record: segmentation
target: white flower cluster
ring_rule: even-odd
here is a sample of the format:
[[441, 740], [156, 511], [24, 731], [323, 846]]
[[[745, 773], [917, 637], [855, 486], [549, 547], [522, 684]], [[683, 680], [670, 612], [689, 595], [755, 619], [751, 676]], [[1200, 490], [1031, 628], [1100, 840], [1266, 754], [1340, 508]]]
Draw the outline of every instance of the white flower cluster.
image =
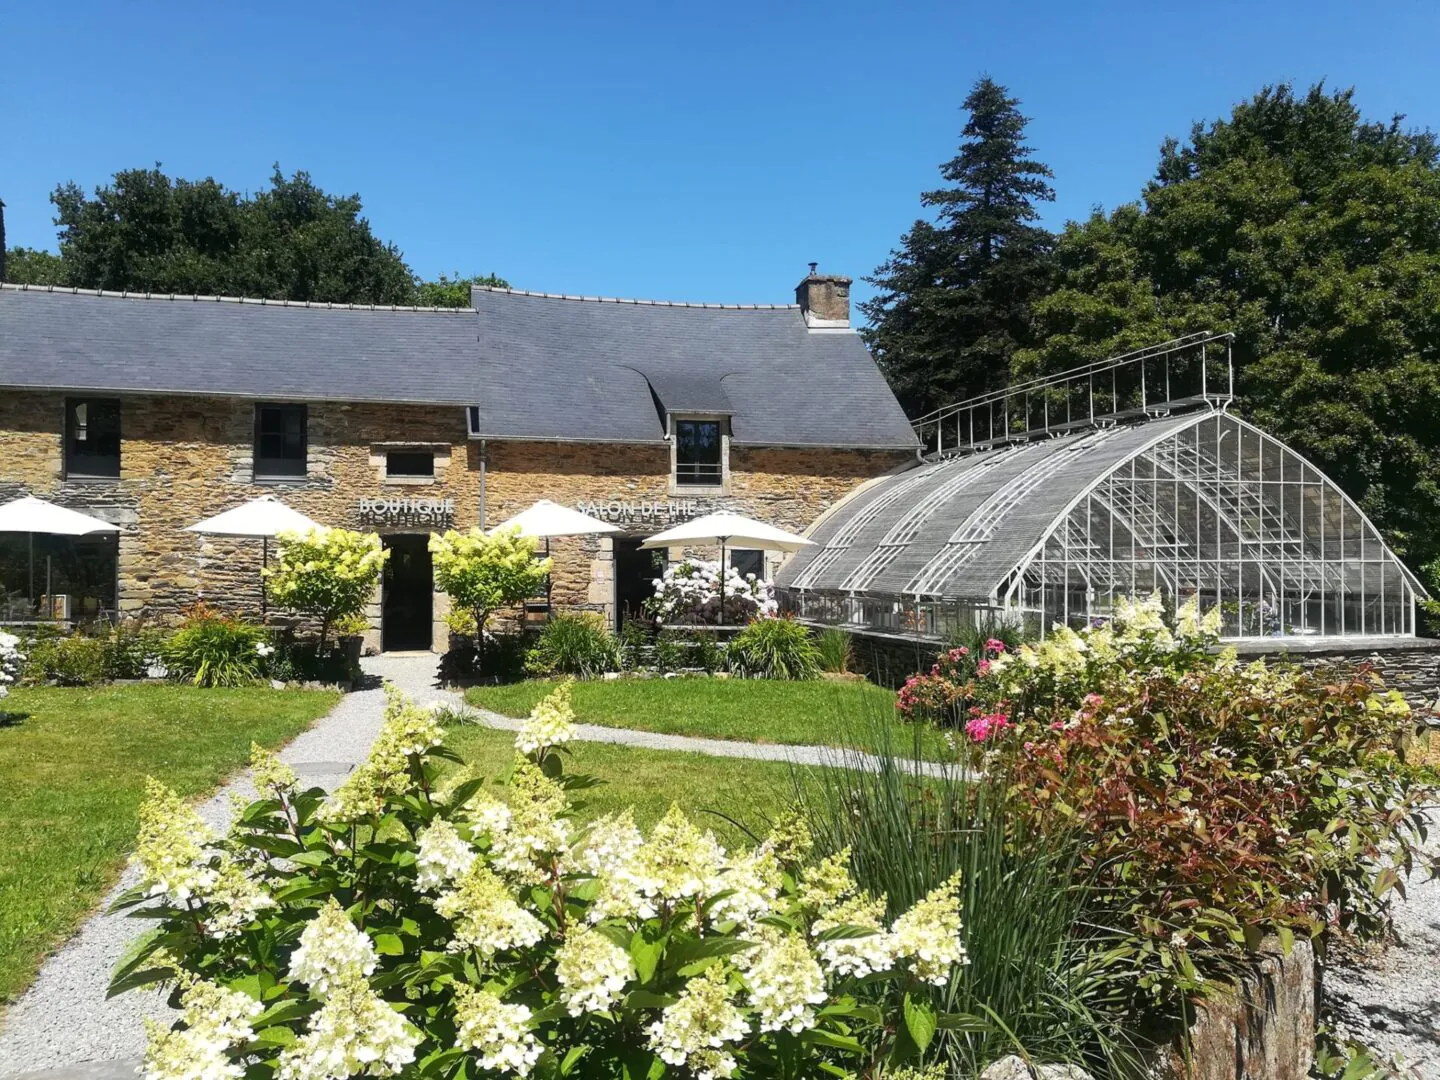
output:
[[413, 785], [409, 759], [443, 742], [443, 732], [433, 711], [417, 706], [394, 685], [387, 683], [385, 687], [386, 703], [383, 723], [369, 754], [334, 791], [322, 808], [321, 816], [328, 821], [356, 821], [378, 812], [385, 796], [406, 793]]
[[787, 1030], [794, 1035], [814, 1026], [817, 1021], [814, 1006], [827, 1001], [824, 973], [812, 955], [805, 939], [796, 933], [764, 926], [744, 977], [750, 989], [750, 1002], [758, 1011], [761, 1031]]
[[475, 851], [450, 822], [438, 817], [418, 833], [417, 870], [417, 888], [423, 892], [435, 892], [461, 877], [468, 871], [476, 857]]
[[575, 719], [572, 703], [572, 683], [567, 680], [539, 702], [522, 725], [517, 735], [515, 747], [521, 754], [542, 756], [548, 749], [571, 741], [576, 733]]
[[947, 983], [952, 966], [967, 963], [967, 955], [961, 937], [962, 927], [959, 904], [960, 877], [959, 873], [935, 889], [896, 920], [892, 928], [893, 950], [897, 959], [908, 959], [913, 973], [917, 978], [935, 985]]
[[[665, 570], [663, 577], [652, 580], [655, 594], [650, 604], [654, 612], [664, 623], [704, 624], [720, 622], [721, 596], [721, 574], [718, 562], [688, 559]], [[725, 618], [726, 622], [743, 622], [751, 618], [774, 616], [778, 610], [772, 585], [751, 574], [742, 576], [732, 566], [726, 568], [724, 576]]]
[[237, 935], [254, 921], [263, 910], [275, 907], [276, 903], [261, 883], [246, 872], [245, 868], [229, 858], [221, 857], [213, 884], [203, 898], [213, 908], [206, 924], [207, 932], [221, 940]]
[[883, 924], [886, 902], [883, 897], [873, 899], [866, 894], [861, 893], [840, 903], [815, 920], [811, 930], [816, 934], [845, 927], [871, 931], [858, 936], [821, 938], [816, 944], [816, 952], [828, 972], [839, 977], [851, 976], [861, 978], [873, 973], [891, 970], [895, 962], [894, 943]]
[[619, 999], [626, 984], [637, 976], [629, 953], [595, 930], [582, 929], [568, 937], [557, 953], [556, 976], [561, 988], [560, 997], [572, 1016], [609, 1009]]
[[277, 1080], [340, 1080], [357, 1075], [392, 1076], [411, 1064], [422, 1035], [372, 989], [363, 978], [351, 976], [339, 984], [309, 1021], [308, 1031], [280, 1054]]
[[608, 814], [596, 819], [589, 827], [573, 854], [574, 865], [591, 876], [597, 877], [622, 871], [636, 855], [645, 841], [635, 822], [631, 811], [627, 809], [617, 814]]
[[204, 895], [216, 882], [219, 873], [209, 865], [204, 848], [216, 839], [214, 833], [200, 818], [194, 809], [169, 788], [153, 778], [146, 778], [146, 797], [139, 810], [139, 829], [134, 860], [151, 897], [163, 895], [179, 905]]
[[709, 831], [702, 832], [673, 804], [644, 842], [627, 858], [600, 870], [598, 894], [590, 912], [592, 921], [613, 917], [644, 919], [654, 917], [663, 903], [687, 900], [719, 892], [726, 888], [721, 876], [726, 866], [724, 850]]
[[724, 863], [719, 884], [723, 893], [707, 910], [712, 923], [731, 921], [745, 927], [752, 926], [757, 919], [771, 912], [779, 894], [782, 881], [782, 870], [769, 844], [764, 844], [754, 850], [729, 857]]
[[319, 915], [307, 923], [300, 936], [299, 945], [289, 958], [290, 977], [308, 984], [312, 997], [323, 998], [345, 983], [372, 974], [378, 960], [370, 937], [355, 927], [336, 899], [332, 896], [321, 909]]
[[153, 1020], [146, 1018], [147, 1044], [140, 1072], [145, 1080], [235, 1080], [244, 1074], [243, 1067], [230, 1061], [226, 1052], [232, 1047], [249, 1041], [253, 1036], [252, 1021], [263, 1012], [263, 1005], [247, 995], [186, 976], [181, 1001], [183, 1029], [167, 1030]]
[[25, 656], [19, 649], [20, 638], [0, 630], [0, 699], [5, 698], [9, 692], [8, 687], [18, 679]]
[[493, 993], [459, 984], [455, 994], [456, 1007], [457, 1045], [461, 1048], [478, 1052], [480, 1068], [504, 1073], [513, 1072], [522, 1077], [527, 1075], [543, 1050], [530, 1029], [531, 1010], [523, 1005], [505, 1003]]
[[736, 1068], [736, 1060], [727, 1047], [748, 1035], [748, 1025], [732, 1000], [733, 992], [719, 968], [713, 967], [688, 982], [675, 1003], [665, 1008], [660, 1018], [648, 1028], [649, 1046], [668, 1064], [689, 1067], [699, 1080], [721, 1080], [732, 1075]]
[[568, 802], [563, 788], [529, 760], [520, 760], [512, 772], [510, 783], [509, 819], [504, 828], [491, 831], [491, 854], [495, 866], [522, 884], [537, 884], [546, 878], [556, 858], [569, 848]]
[[262, 884], [228, 854], [208, 852], [205, 847], [217, 838], [192, 807], [162, 783], [147, 778], [147, 795], [139, 810], [140, 824], [134, 861], [140, 871], [142, 884], [151, 896], [162, 896], [178, 906], [201, 902], [209, 907], [204, 924], [207, 933], [219, 939], [231, 938], [253, 922], [260, 912], [276, 905]]
[[290, 792], [299, 782], [298, 777], [292, 768], [280, 761], [277, 755], [252, 741], [250, 752], [250, 763], [254, 785], [262, 797], [273, 797]]
[[457, 952], [472, 948], [487, 958], [501, 951], [534, 945], [544, 938], [545, 927], [535, 916], [521, 907], [498, 876], [477, 859], [452, 890], [442, 893], [435, 903], [436, 912], [453, 922], [455, 935], [449, 950]]

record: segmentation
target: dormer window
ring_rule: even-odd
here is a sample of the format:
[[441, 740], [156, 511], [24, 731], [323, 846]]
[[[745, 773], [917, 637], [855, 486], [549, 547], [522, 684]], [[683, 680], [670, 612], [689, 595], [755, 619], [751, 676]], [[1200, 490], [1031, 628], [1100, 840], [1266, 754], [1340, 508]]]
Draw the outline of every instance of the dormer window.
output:
[[728, 424], [724, 418], [673, 418], [673, 478], [675, 486], [685, 488], [722, 488], [725, 478], [726, 453], [728, 448]]

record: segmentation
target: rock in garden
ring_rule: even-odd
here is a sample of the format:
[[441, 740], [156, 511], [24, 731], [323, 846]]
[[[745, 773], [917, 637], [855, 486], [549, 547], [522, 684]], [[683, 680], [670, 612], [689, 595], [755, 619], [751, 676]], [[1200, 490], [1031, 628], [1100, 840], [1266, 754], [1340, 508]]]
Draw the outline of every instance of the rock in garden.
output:
[[1079, 1066], [1067, 1064], [1031, 1064], [1016, 1055], [1010, 1055], [994, 1062], [981, 1073], [980, 1080], [1092, 1080], [1090, 1074]]

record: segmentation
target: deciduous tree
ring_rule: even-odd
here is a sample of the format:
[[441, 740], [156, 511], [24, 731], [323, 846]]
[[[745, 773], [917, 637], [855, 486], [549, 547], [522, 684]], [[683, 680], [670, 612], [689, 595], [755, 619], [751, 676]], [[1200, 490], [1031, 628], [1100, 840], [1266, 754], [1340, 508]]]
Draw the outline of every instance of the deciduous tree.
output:
[[1414, 566], [1440, 555], [1440, 317], [1440, 171], [1434, 134], [1405, 129], [1402, 119], [1364, 121], [1349, 91], [1330, 92], [1317, 85], [1301, 96], [1284, 85], [1267, 88], [1223, 120], [1193, 126], [1188, 142], [1166, 141], [1155, 178], [1137, 202], [1068, 226], [1058, 245], [1059, 288], [1036, 307], [1042, 344], [1016, 357], [1015, 374], [1055, 371], [1196, 329], [1233, 330], [1239, 410], [1310, 458], [1352, 495]]

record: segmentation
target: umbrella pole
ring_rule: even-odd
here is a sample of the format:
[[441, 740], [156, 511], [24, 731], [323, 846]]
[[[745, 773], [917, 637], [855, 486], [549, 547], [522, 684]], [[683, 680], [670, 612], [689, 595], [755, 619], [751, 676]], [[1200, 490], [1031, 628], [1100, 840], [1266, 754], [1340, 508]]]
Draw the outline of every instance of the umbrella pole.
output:
[[[546, 620], [547, 624], [551, 621], [553, 612], [552, 605], [553, 573], [553, 564], [551, 569], [547, 571], [546, 586], [547, 605], [546, 612]], [[545, 556], [547, 560], [551, 557], [550, 537], [545, 537]]]
[[719, 625], [725, 625], [726, 618], [724, 605], [726, 597], [725, 587], [726, 583], [726, 538], [722, 537], [720, 541], [720, 565], [719, 569], [720, 587], [720, 604]]
[[31, 611], [35, 610], [36, 606], [34, 594], [35, 590], [34, 573], [34, 533], [30, 532], [28, 536], [29, 561], [28, 568], [28, 601]]
[[262, 537], [262, 571], [260, 579], [260, 607], [262, 625], [266, 617], [266, 595], [264, 570], [268, 567], [268, 537]]

